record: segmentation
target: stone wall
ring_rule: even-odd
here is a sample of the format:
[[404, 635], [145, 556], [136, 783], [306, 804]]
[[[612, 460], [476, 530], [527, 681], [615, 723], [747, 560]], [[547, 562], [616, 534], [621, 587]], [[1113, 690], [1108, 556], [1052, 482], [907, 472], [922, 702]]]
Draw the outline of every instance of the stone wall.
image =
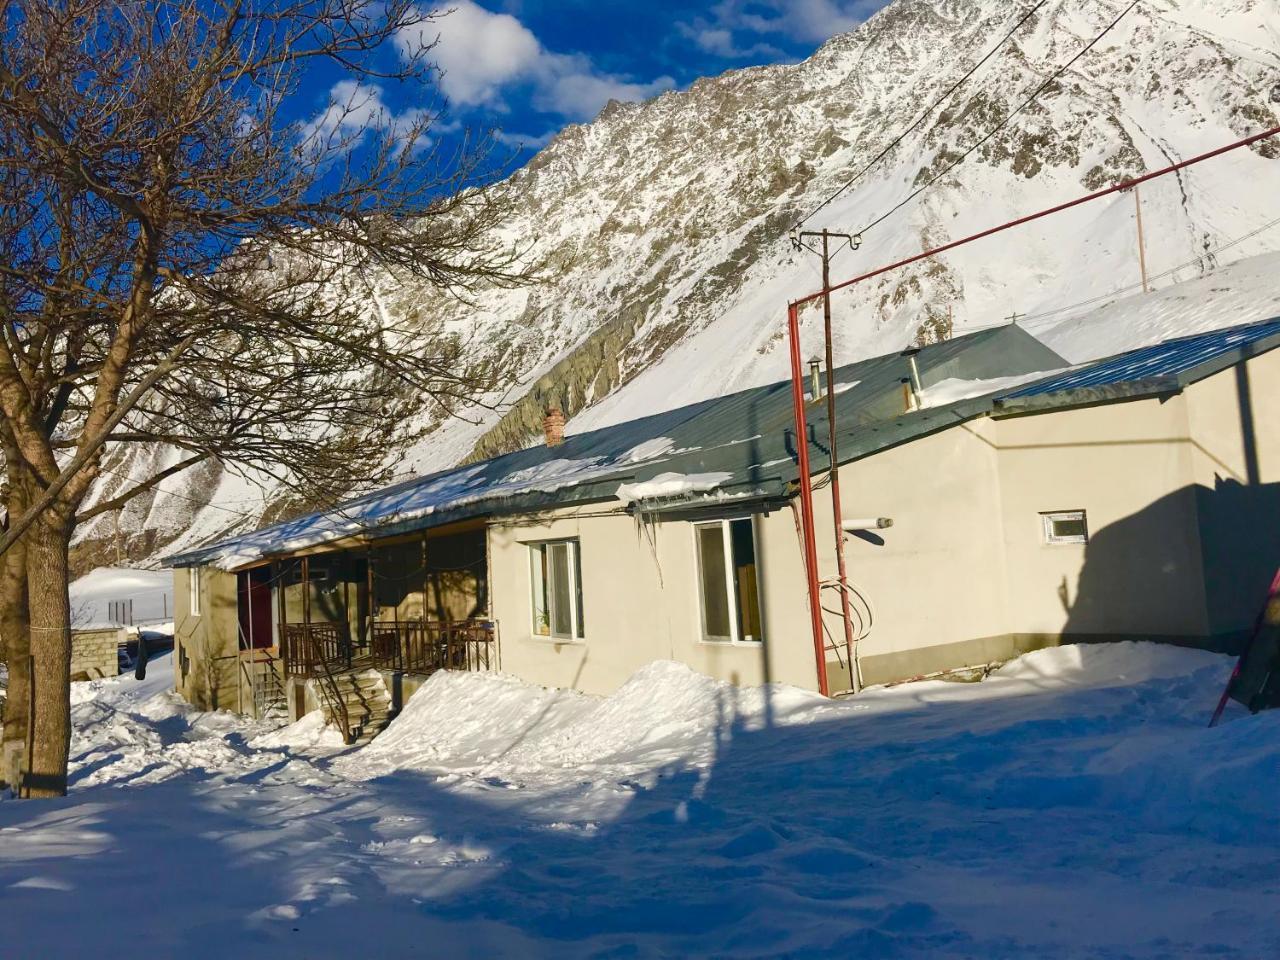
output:
[[72, 642], [71, 679], [95, 679], [117, 675], [119, 671], [118, 664], [118, 649], [125, 641], [125, 631], [120, 627], [78, 630], [73, 631]]

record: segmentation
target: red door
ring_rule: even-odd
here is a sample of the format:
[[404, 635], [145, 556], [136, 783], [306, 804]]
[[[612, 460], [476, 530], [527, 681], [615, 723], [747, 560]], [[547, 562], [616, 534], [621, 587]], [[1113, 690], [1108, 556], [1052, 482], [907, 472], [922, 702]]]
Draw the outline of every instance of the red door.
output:
[[257, 649], [271, 647], [273, 643], [272, 634], [273, 627], [271, 577], [270, 567], [261, 567], [239, 572], [237, 578], [238, 611], [241, 649]]

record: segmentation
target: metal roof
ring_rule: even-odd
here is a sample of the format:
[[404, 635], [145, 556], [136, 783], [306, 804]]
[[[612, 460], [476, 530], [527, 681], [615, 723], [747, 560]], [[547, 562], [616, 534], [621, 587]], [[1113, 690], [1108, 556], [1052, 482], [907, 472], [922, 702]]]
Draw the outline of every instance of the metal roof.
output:
[[1111, 387], [1137, 387], [1136, 392], [1161, 392], [1180, 389], [1249, 357], [1280, 345], [1280, 318], [1173, 339], [1084, 365], [1064, 374], [1050, 377], [1006, 394], [999, 398], [1003, 402], [1070, 392]]
[[[747, 390], [568, 438], [554, 449], [540, 443], [520, 451], [391, 486], [322, 511], [166, 558], [167, 565], [181, 566], [212, 562], [231, 567], [352, 536], [389, 537], [478, 516], [509, 514], [604, 501], [619, 502], [620, 487], [673, 477], [678, 492], [644, 504], [645, 508], [721, 505], [786, 498], [798, 476], [790, 381]], [[921, 350], [916, 359], [926, 388], [948, 378], [976, 381], [1046, 371], [1044, 379], [1014, 389], [994, 391], [934, 408], [902, 413], [902, 381], [909, 369], [899, 353], [839, 367], [834, 375], [842, 464], [989, 413], [1036, 411], [1168, 393], [1280, 345], [1280, 317], [1267, 321], [1174, 339], [1060, 372], [1066, 361], [1016, 325], [968, 334]], [[816, 468], [826, 464], [826, 407], [820, 404], [809, 409], [809, 441]]]
[[[640, 484], [666, 476], [688, 479], [683, 494], [662, 501], [704, 504], [785, 498], [798, 475], [789, 380], [740, 392], [625, 423], [569, 437], [554, 449], [540, 443], [521, 451], [401, 483], [312, 514], [166, 558], [167, 565], [180, 566], [216, 562], [229, 567], [352, 536], [390, 536], [477, 516], [526, 512], [574, 504], [617, 500], [621, 484]], [[834, 375], [842, 463], [990, 411], [990, 397], [904, 414], [901, 380], [909, 374], [906, 360], [898, 353], [839, 367]], [[1067, 362], [1024, 330], [1011, 326], [972, 333], [921, 349], [916, 358], [925, 386], [950, 378], [980, 381], [996, 377], [1061, 369]], [[827, 429], [825, 403], [810, 409], [810, 440], [817, 465], [825, 462]]]

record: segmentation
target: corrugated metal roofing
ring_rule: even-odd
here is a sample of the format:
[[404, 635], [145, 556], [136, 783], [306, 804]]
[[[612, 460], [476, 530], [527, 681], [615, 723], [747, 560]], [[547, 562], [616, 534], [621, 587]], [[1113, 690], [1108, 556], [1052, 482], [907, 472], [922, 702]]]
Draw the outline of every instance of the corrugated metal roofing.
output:
[[[620, 485], [642, 483], [668, 474], [691, 479], [688, 501], [782, 498], [798, 473], [789, 381], [748, 390], [611, 427], [572, 436], [555, 449], [539, 444], [504, 456], [409, 481], [348, 501], [329, 511], [315, 513], [168, 558], [167, 563], [180, 566], [215, 561], [227, 566], [243, 565], [259, 558], [355, 535], [390, 536], [474, 516], [518, 512], [615, 499]], [[835, 375], [842, 462], [990, 411], [990, 398], [902, 415], [902, 379], [909, 372], [906, 361], [895, 353], [838, 368]], [[925, 385], [949, 378], [979, 380], [1064, 367], [1063, 358], [1017, 327], [1004, 327], [962, 336], [924, 349], [916, 356]], [[810, 413], [811, 442], [816, 464], [824, 461], [826, 429], [825, 404]]]
[[[407, 481], [319, 512], [168, 558], [167, 564], [178, 566], [217, 561], [227, 567], [355, 535], [378, 537], [419, 530], [470, 517], [530, 511], [617, 499], [620, 486], [667, 477], [694, 478], [686, 487], [685, 501], [695, 505], [786, 497], [798, 475], [789, 381], [744, 391], [645, 418], [570, 437], [560, 447], [535, 446], [483, 462]], [[1029, 385], [902, 414], [901, 379], [908, 374], [906, 361], [897, 353], [845, 366], [835, 372], [841, 462], [847, 462], [994, 411], [1044, 409], [1158, 394], [1176, 390], [1280, 344], [1280, 318], [1167, 341], [1046, 377]], [[978, 332], [925, 348], [916, 357], [926, 386], [950, 378], [977, 381], [1062, 368], [1066, 361], [1024, 331], [1012, 326]], [[818, 469], [826, 462], [826, 405], [818, 405], [809, 413], [811, 455]]]
[[1042, 380], [1003, 395], [1000, 400], [1012, 400], [1084, 389], [1148, 383], [1153, 390], [1181, 388], [1191, 379], [1200, 379], [1256, 353], [1266, 351], [1280, 344], [1280, 318], [1258, 323], [1219, 330], [1170, 340], [1089, 364], [1069, 372]]

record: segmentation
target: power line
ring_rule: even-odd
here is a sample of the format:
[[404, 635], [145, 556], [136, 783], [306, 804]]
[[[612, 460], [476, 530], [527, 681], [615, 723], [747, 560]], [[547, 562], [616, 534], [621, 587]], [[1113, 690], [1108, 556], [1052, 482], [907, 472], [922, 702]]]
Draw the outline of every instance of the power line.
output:
[[1041, 84], [1011, 112], [979, 140], [972, 145], [955, 161], [937, 175], [914, 191], [883, 215], [858, 232], [865, 233], [877, 226], [950, 174], [977, 150], [986, 144], [1012, 120], [1038, 99], [1043, 92], [1056, 82], [1074, 65], [1113, 30], [1142, 0], [1134, 0], [1094, 38]]
[[1050, 1], [1039, 0], [991, 50], [929, 106], [873, 159], [858, 171], [853, 176], [794, 225], [792, 230], [796, 231], [815, 215], [833, 202], [880, 162], [941, 105], [957, 91], [1010, 40], [1033, 15]]
[[831, 294], [867, 280], [971, 243], [1076, 207], [1192, 166], [1280, 135], [1280, 127], [1274, 127], [1251, 136], [1143, 175], [1018, 218], [921, 252], [832, 285], [827, 289], [811, 293], [791, 302], [792, 308], [798, 308]]

